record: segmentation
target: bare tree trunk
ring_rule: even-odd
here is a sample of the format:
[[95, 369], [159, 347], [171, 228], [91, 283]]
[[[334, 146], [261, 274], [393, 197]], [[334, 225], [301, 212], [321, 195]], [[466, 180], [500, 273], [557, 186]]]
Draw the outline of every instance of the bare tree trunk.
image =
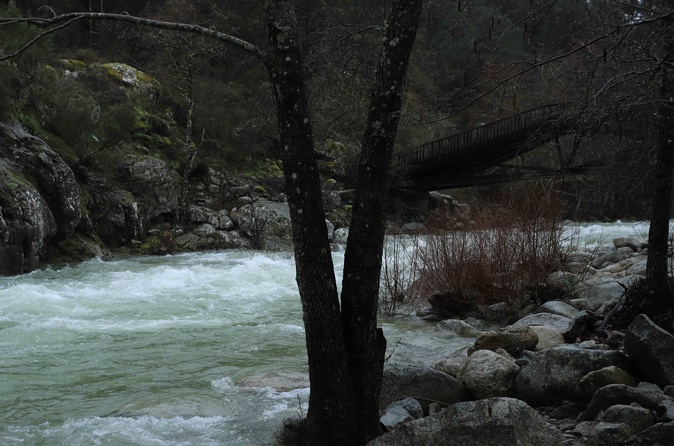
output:
[[384, 41], [375, 82], [372, 93], [358, 172], [354, 205], [345, 259], [342, 299], [345, 338], [358, 404], [360, 437], [368, 440], [377, 436], [380, 430], [379, 419], [379, 401], [386, 343], [382, 330], [377, 328], [377, 310], [385, 227], [386, 202], [391, 176], [391, 161], [401, 110], [403, 86], [405, 82], [409, 58], [415, 39], [422, 6], [422, 0], [401, 0], [393, 2], [393, 9], [388, 19], [387, 35]]
[[290, 0], [267, 1], [270, 45], [273, 51], [273, 60], [268, 65], [276, 104], [279, 133], [286, 188], [291, 218], [297, 281], [303, 310], [309, 366], [311, 392], [304, 436], [306, 445], [358, 445], [356, 405], [350, 372], [347, 363], [337, 289], [323, 209], [319, 175], [315, 156], [312, 129], [308, 108], [308, 95], [304, 79], [300, 43], [297, 38], [296, 20]]
[[646, 308], [649, 315], [658, 316], [668, 312], [672, 307], [672, 292], [669, 281], [668, 272], [668, 245], [672, 188], [672, 176], [674, 172], [674, 98], [674, 80], [665, 68], [662, 84], [662, 97], [665, 102], [659, 107], [658, 136], [658, 144], [656, 160], [656, 180], [653, 202], [652, 215], [649, 232], [649, 244], [646, 277], [649, 284], [650, 296]]

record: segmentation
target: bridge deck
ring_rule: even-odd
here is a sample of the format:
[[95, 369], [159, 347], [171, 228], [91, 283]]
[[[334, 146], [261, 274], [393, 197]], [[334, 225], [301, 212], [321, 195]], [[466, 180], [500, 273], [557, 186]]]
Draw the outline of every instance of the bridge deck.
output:
[[555, 138], [559, 134], [569, 130], [568, 121], [567, 104], [554, 104], [543, 106], [527, 111], [441, 139], [396, 153], [393, 160], [393, 168], [396, 173], [397, 183], [408, 189], [421, 190], [433, 190], [472, 185], [478, 181], [476, 174], [498, 165]]

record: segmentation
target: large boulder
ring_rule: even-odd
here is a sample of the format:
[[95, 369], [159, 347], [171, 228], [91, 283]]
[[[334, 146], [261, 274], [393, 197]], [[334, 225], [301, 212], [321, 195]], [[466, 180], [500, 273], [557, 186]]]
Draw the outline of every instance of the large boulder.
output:
[[390, 404], [395, 401], [410, 397], [420, 401], [426, 413], [430, 404], [436, 402], [448, 405], [467, 400], [468, 396], [465, 388], [456, 378], [428, 367], [392, 365], [386, 368], [383, 376], [380, 400], [380, 410], [382, 411]]
[[618, 298], [622, 295], [625, 289], [624, 286], [628, 285], [633, 276], [617, 277], [610, 275], [594, 277], [576, 284], [575, 292], [578, 297], [586, 300], [591, 305], [598, 306]]
[[610, 446], [622, 444], [624, 441], [650, 427], [654, 424], [655, 420], [650, 410], [641, 407], [628, 405], [616, 405], [607, 409], [599, 418], [599, 422], [592, 433], [588, 438], [587, 445], [598, 446]]
[[368, 444], [368, 446], [407, 446], [430, 445], [457, 446], [546, 446], [563, 444], [564, 438], [560, 431], [548, 423], [534, 410], [522, 401], [510, 398], [491, 398], [489, 399], [455, 404], [438, 413], [403, 425], [396, 429], [379, 437]]
[[553, 327], [541, 325], [533, 325], [529, 327], [537, 334], [538, 342], [535, 348], [535, 351], [540, 351], [566, 343], [564, 337], [561, 331]]
[[69, 165], [41, 139], [30, 134], [18, 122], [9, 124], [0, 124], [0, 158], [5, 159], [9, 168], [29, 182], [45, 200], [58, 228], [54, 238], [58, 241], [67, 239], [73, 235], [82, 218], [80, 194], [74, 174]]
[[45, 200], [29, 182], [0, 159], [0, 274], [4, 275], [25, 273], [34, 270], [41, 259], [45, 258], [47, 245], [54, 237], [57, 231], [55, 220]]
[[664, 423], [658, 423], [634, 435], [625, 442], [625, 446], [665, 446], [670, 444], [674, 438], [674, 421]]
[[177, 172], [169, 167], [163, 160], [150, 156], [129, 156], [124, 159], [118, 169], [118, 180], [125, 185], [125, 189], [132, 193], [139, 205], [143, 226], [164, 219], [170, 220], [174, 218], [179, 202], [180, 178]]
[[644, 377], [653, 382], [662, 386], [674, 384], [674, 336], [661, 328], [645, 315], [641, 314], [637, 316], [629, 326], [625, 336], [624, 345], [626, 354], [633, 360]]
[[608, 385], [615, 384], [622, 384], [634, 387], [638, 385], [634, 377], [619, 367], [613, 366], [609, 366], [598, 370], [589, 372], [579, 381], [576, 387], [576, 394], [578, 398], [585, 401], [590, 399], [597, 390]]
[[564, 345], [549, 349], [539, 353], [527, 364], [520, 371], [516, 379], [517, 393], [519, 398], [534, 406], [554, 405], [565, 400], [581, 401], [580, 396], [575, 393], [577, 383], [589, 372], [613, 365], [625, 369], [629, 369], [629, 359], [619, 351], [582, 349], [572, 345]]
[[645, 408], [656, 411], [664, 400], [671, 400], [671, 398], [664, 394], [657, 386], [647, 383], [640, 383], [637, 387], [633, 387], [623, 384], [612, 384], [601, 388], [595, 392], [586, 410], [579, 418], [582, 421], [588, 421], [593, 420], [603, 411], [612, 406], [620, 404], [625, 405], [636, 403]]
[[438, 323], [437, 328], [445, 332], [461, 337], [477, 337], [480, 332], [477, 328], [461, 320], [455, 319], [448, 319], [442, 321]]
[[493, 397], [510, 397], [515, 396], [515, 379], [520, 369], [511, 359], [489, 350], [479, 350], [469, 356], [461, 375], [461, 379], [464, 385], [470, 394], [474, 399], [483, 399]]
[[485, 332], [477, 338], [473, 346], [468, 351], [469, 354], [482, 349], [495, 351], [500, 347], [512, 354], [521, 350], [534, 350], [538, 342], [538, 338], [535, 332], [529, 327], [525, 325], [513, 325], [502, 329]]

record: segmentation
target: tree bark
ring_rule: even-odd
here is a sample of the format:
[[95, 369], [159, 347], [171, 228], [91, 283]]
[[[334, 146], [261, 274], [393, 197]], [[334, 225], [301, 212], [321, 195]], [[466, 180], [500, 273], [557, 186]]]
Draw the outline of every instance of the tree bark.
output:
[[312, 129], [308, 108], [308, 95], [304, 79], [300, 44], [297, 39], [296, 21], [290, 0], [277, 0], [267, 3], [270, 42], [273, 52], [272, 61], [267, 65], [276, 102], [280, 145], [282, 149], [282, 160], [291, 219], [296, 269], [296, 278], [302, 303], [308, 358], [311, 390], [304, 437], [306, 445], [358, 445], [356, 407], [351, 377], [346, 358], [338, 296], [322, 201], [319, 174], [315, 156]]
[[342, 298], [342, 306], [347, 353], [358, 403], [360, 437], [366, 441], [375, 437], [380, 433], [379, 412], [379, 401], [386, 343], [382, 330], [377, 328], [378, 299], [385, 227], [386, 204], [391, 176], [391, 161], [401, 110], [403, 86], [405, 82], [409, 59], [415, 39], [422, 6], [422, 0], [396, 0], [388, 19], [387, 33], [381, 53], [374, 87], [371, 94], [369, 111], [360, 159], [353, 210], [345, 258]]
[[658, 145], [656, 159], [656, 173], [652, 213], [649, 232], [649, 245], [647, 263], [646, 279], [649, 285], [649, 301], [646, 306], [648, 314], [652, 316], [660, 316], [672, 309], [672, 292], [669, 280], [668, 269], [668, 249], [670, 213], [672, 190], [672, 177], [674, 170], [674, 81], [667, 69], [663, 67], [662, 94], [663, 101], [658, 112]]

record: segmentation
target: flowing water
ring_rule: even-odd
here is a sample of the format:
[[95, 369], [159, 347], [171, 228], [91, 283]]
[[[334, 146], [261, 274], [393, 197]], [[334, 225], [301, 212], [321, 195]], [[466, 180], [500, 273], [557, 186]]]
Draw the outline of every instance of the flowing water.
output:
[[[0, 445], [62, 445], [67, 446], [114, 445], [273, 445], [273, 434], [283, 419], [307, 411], [308, 388], [281, 393], [268, 387], [245, 387], [236, 384], [243, 378], [273, 370], [306, 371], [306, 355], [300, 305], [294, 280], [294, 263], [290, 253], [225, 252], [134, 258], [111, 261], [92, 260], [73, 266], [55, 266], [18, 277], [0, 278]], [[451, 339], [431, 325], [408, 318], [382, 320], [392, 361], [430, 364], [471, 343], [465, 339]], [[576, 225], [578, 235], [588, 244], [609, 243], [614, 236], [644, 234], [644, 224]], [[337, 275], [342, 269], [343, 253], [334, 253]]]
[[[70, 266], [55, 266], [18, 277], [0, 278], [0, 445], [272, 445], [274, 432], [283, 419], [307, 411], [308, 388], [281, 393], [268, 387], [243, 387], [236, 384], [240, 379], [272, 370], [307, 371], [300, 303], [294, 279], [294, 261], [289, 253], [225, 252], [132, 258], [112, 261], [93, 260]], [[393, 360], [432, 363], [471, 342], [464, 339], [452, 340], [428, 324], [405, 318], [382, 320]], [[334, 253], [336, 271], [342, 270], [343, 253]]]

